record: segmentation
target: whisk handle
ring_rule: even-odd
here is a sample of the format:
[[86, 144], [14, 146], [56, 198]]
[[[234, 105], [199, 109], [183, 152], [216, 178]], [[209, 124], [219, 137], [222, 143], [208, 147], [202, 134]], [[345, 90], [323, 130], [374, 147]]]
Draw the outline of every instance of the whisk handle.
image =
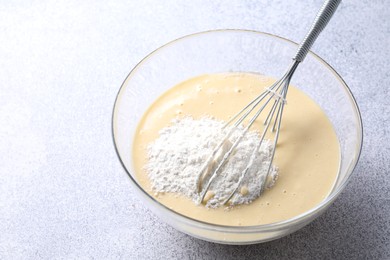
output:
[[295, 56], [293, 59], [301, 63], [305, 58], [311, 47], [321, 32], [326, 26], [335, 12], [337, 8], [341, 1], [342, 0], [327, 0], [323, 5], [319, 11], [314, 21], [310, 30], [304, 39], [301, 43]]

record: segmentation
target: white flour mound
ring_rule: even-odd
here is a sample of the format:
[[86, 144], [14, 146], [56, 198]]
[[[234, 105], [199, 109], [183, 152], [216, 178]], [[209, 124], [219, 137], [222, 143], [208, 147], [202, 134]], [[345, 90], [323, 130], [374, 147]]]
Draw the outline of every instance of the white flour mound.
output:
[[[224, 122], [205, 117], [198, 120], [188, 117], [173, 120], [171, 125], [159, 131], [160, 136], [148, 146], [148, 162], [146, 167], [153, 189], [156, 193], [178, 193], [187, 196], [195, 202], [199, 200], [199, 195], [196, 182], [200, 171], [218, 143], [224, 138], [229, 129], [222, 129]], [[215, 208], [220, 207], [224, 201], [235, 188], [243, 171], [247, 166], [253, 152], [260, 140], [258, 132], [250, 131], [244, 136], [228, 161], [212, 183], [209, 190], [213, 195], [207, 201], [205, 206]], [[249, 204], [259, 196], [263, 181], [267, 181], [266, 185], [267, 189], [273, 186], [278, 176], [278, 170], [276, 166], [271, 166], [268, 180], [265, 179], [271, 161], [273, 146], [268, 140], [264, 140], [256, 155], [253, 163], [242, 182], [238, 190], [230, 201], [230, 205]], [[238, 130], [229, 139], [232, 144], [239, 134]]]

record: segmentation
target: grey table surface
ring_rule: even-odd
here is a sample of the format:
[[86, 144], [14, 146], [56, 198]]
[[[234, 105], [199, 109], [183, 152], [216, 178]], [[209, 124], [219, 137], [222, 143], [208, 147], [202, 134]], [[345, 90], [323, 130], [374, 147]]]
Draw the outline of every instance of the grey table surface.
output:
[[304, 36], [322, 2], [318, 0], [308, 1], [222, 1], [92, 1], [60, 0], [56, 1], [0, 1], [0, 259], [225, 259], [390, 259], [390, 140], [389, 136], [390, 92], [389, 52], [390, 41], [389, 2], [385, 0], [344, 1], [320, 39], [312, 49], [332, 65], [345, 80], [352, 90], [360, 107], [364, 126], [364, 145], [360, 160], [346, 189], [325, 214], [299, 231], [281, 239], [263, 244], [244, 246], [219, 245], [196, 239], [175, 230], [153, 215], [140, 201], [131, 188], [130, 182], [115, 153], [111, 135], [111, 116], [113, 104], [120, 85], [133, 66], [152, 50], [173, 39], [192, 33], [212, 29], [231, 28], [250, 29], [268, 32], [299, 42]]

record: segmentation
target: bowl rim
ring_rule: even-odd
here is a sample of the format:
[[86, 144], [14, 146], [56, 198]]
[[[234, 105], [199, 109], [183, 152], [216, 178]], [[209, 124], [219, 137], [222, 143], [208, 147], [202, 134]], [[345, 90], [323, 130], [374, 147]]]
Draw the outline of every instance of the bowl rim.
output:
[[337, 71], [317, 54], [311, 51], [307, 55], [311, 55], [324, 66], [334, 74], [344, 88], [351, 101], [351, 104], [356, 113], [358, 124], [358, 140], [357, 155], [353, 161], [353, 167], [347, 168], [348, 177], [329, 195], [315, 207], [296, 216], [285, 220], [267, 224], [244, 226], [233, 226], [216, 224], [199, 220], [182, 214], [171, 209], [160, 202], [142, 188], [129, 172], [124, 163], [119, 152], [115, 136], [115, 117], [117, 105], [126, 83], [133, 73], [147, 60], [152, 57], [155, 53], [168, 46], [172, 45], [181, 40], [194, 37], [205, 34], [216, 33], [228, 33], [232, 32], [237, 33], [252, 33], [278, 39], [292, 45], [300, 46], [296, 42], [274, 34], [254, 30], [242, 29], [217, 29], [213, 30], [207, 30], [189, 34], [170, 41], [162, 45], [148, 54], [135, 65], [130, 71], [122, 83], [117, 93], [112, 111], [111, 128], [112, 139], [116, 153], [122, 166], [140, 193], [155, 203], [160, 208], [162, 208], [174, 216], [176, 216], [193, 225], [201, 226], [208, 230], [216, 230], [234, 233], [252, 233], [257, 231], [276, 230], [304, 220], [308, 217], [325, 208], [342, 192], [349, 181], [361, 155], [363, 142], [363, 127], [361, 114], [355, 98], [349, 87]]

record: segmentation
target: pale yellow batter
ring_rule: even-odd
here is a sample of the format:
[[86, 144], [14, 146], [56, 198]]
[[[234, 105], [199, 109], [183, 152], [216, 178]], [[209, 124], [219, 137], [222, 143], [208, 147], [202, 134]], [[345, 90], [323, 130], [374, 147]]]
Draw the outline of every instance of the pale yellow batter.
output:
[[[302, 92], [294, 87], [290, 87], [287, 96], [287, 105], [285, 106], [281, 130], [275, 157], [274, 164], [279, 167], [279, 178], [273, 188], [265, 191], [262, 196], [249, 205], [244, 205], [228, 210], [222, 208], [216, 209], [210, 209], [197, 205], [189, 199], [175, 194], [160, 194], [157, 198], [161, 203], [176, 211], [195, 219], [216, 224], [238, 226], [246, 226], [271, 223], [289, 219], [313, 208], [328, 196], [337, 178], [340, 157], [339, 144], [335, 133], [329, 120], [319, 106]], [[196, 119], [206, 115], [222, 120], [227, 120], [257, 95], [274, 82], [274, 80], [260, 75], [247, 73], [228, 73], [220, 74], [204, 75], [182, 82], [165, 93], [152, 105], [141, 120], [137, 129], [133, 150], [133, 158], [137, 178], [142, 187], [154, 196], [147, 174], [143, 168], [147, 160], [146, 146], [158, 137], [158, 131], [169, 124], [173, 118], [190, 115]], [[254, 127], [260, 129], [263, 120], [259, 119]]]

